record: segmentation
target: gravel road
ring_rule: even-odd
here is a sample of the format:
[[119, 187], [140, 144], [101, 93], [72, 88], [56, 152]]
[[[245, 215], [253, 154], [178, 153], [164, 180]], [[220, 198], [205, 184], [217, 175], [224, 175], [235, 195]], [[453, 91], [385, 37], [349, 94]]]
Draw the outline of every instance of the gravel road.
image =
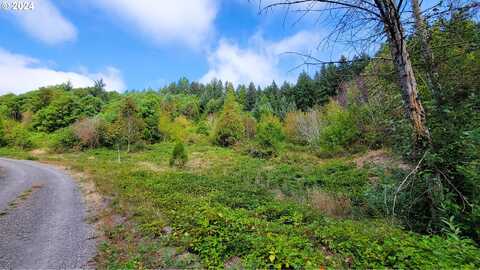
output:
[[51, 166], [29, 161], [23, 161], [0, 158], [0, 269], [59, 269], [86, 268], [88, 262], [95, 253], [94, 228], [86, 223], [86, 210], [79, 190], [72, 178]]

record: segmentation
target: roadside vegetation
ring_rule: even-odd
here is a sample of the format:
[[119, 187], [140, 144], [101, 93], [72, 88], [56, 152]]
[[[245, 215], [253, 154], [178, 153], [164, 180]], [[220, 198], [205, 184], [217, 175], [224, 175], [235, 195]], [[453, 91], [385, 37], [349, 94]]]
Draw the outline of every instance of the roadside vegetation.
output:
[[[303, 71], [296, 84], [283, 83], [280, 87], [274, 82], [263, 89], [253, 84], [236, 86], [216, 79], [206, 85], [184, 79], [158, 90], [149, 89], [124, 93], [106, 92], [102, 81], [97, 81], [94, 87], [77, 89], [68, 84], [46, 87], [20, 95], [0, 96], [0, 155], [60, 163], [83, 173], [92, 180], [109, 205], [98, 218], [107, 218], [96, 264], [102, 268], [159, 268], [163, 267], [248, 268], [466, 268], [476, 269], [480, 267], [480, 104], [478, 75], [480, 71], [480, 26], [465, 13], [446, 20], [438, 20], [430, 31], [435, 56], [439, 63], [441, 94], [432, 95], [424, 81], [419, 80], [419, 93], [426, 110], [432, 145], [419, 154], [410, 122], [405, 116], [399, 87], [391, 64], [377, 58], [388, 57], [387, 46], [380, 47], [376, 59], [362, 55], [350, 61], [343, 57], [338, 64], [325, 65], [312, 77]], [[409, 47], [413, 62], [420, 61], [420, 50], [412, 37]], [[421, 65], [414, 65], [417, 77], [427, 76]]]

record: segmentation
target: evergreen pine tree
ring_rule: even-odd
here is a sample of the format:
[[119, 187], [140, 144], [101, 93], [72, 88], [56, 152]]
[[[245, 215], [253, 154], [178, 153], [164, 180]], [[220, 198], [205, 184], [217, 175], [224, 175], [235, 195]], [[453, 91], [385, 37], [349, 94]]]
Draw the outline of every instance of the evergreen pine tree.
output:
[[250, 111], [252, 111], [254, 108], [256, 103], [257, 97], [257, 91], [255, 86], [253, 82], [252, 81], [249, 85], [246, 95], [245, 104], [245, 110]]

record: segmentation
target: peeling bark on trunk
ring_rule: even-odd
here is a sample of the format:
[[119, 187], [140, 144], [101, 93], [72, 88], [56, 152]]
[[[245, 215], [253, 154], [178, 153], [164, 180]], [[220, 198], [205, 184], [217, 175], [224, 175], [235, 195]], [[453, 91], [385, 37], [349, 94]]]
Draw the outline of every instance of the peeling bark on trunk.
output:
[[430, 143], [430, 137], [428, 129], [426, 125], [426, 119], [425, 112], [418, 95], [417, 88], [417, 84], [409, 54], [407, 50], [403, 28], [400, 21], [400, 15], [393, 0], [376, 0], [377, 5], [382, 14], [384, 21], [384, 25], [390, 45], [390, 49], [396, 71], [399, 77], [399, 81], [402, 92], [406, 113], [412, 123], [415, 134], [415, 139], [416, 147], [418, 147], [426, 142]]

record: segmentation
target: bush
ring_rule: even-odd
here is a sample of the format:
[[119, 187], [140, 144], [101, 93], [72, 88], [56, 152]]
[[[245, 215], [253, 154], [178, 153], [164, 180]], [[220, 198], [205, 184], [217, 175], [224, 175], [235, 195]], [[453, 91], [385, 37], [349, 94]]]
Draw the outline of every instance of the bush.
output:
[[322, 125], [321, 114], [317, 111], [312, 111], [306, 112], [296, 111], [287, 113], [284, 123], [284, 132], [289, 141], [296, 143], [309, 144], [313, 144], [318, 141]]
[[4, 120], [0, 118], [0, 146], [4, 146], [6, 144], [5, 133]]
[[53, 150], [57, 152], [61, 152], [77, 148], [79, 144], [79, 142], [78, 138], [71, 127], [67, 127], [56, 131], [56, 132], [52, 134], [52, 141], [50, 146]]
[[35, 114], [32, 120], [32, 126], [38, 131], [48, 132], [52, 132], [58, 129], [68, 126], [77, 120], [79, 116], [80, 108], [76, 98], [70, 94], [65, 94], [58, 98], [48, 106], [42, 109]]
[[215, 113], [220, 111], [222, 107], [223, 101], [223, 99], [219, 98], [216, 99], [212, 99], [207, 102], [205, 109], [205, 113]]
[[80, 147], [85, 148], [94, 148], [100, 145], [100, 138], [101, 134], [99, 129], [101, 125], [99, 118], [87, 118], [76, 122], [72, 127], [73, 131], [75, 135], [79, 141]]
[[251, 138], [250, 139], [255, 137], [257, 130], [257, 124], [256, 119], [248, 115], [243, 118], [244, 128], [245, 126], [245, 134], [247, 138]]
[[172, 166], [183, 167], [186, 163], [188, 159], [187, 153], [186, 151], [183, 143], [179, 141], [180, 142], [177, 142], [173, 150], [171, 158], [169, 163], [171, 167]]
[[244, 136], [245, 130], [240, 112], [239, 104], [235, 101], [235, 97], [232, 93], [228, 93], [226, 99], [224, 106], [223, 111], [218, 120], [215, 126], [213, 137], [214, 135], [214, 140], [218, 145], [226, 147], [233, 145], [237, 142]]
[[270, 114], [270, 115], [263, 116], [258, 126], [257, 138], [259, 142], [262, 146], [269, 147], [278, 148], [278, 143], [284, 140], [284, 135], [282, 130], [282, 126], [278, 118]]
[[196, 129], [196, 133], [199, 134], [208, 136], [210, 133], [210, 129], [206, 121], [202, 121], [200, 122], [199, 122]]
[[13, 121], [9, 121], [6, 123], [5, 134], [5, 141], [9, 146], [18, 147], [24, 149], [32, 148], [33, 144], [30, 138], [30, 134], [26, 128], [22, 125]]
[[335, 102], [330, 102], [327, 106], [323, 117], [324, 125], [320, 133], [318, 144], [322, 153], [326, 153], [331, 155], [346, 151], [348, 147], [352, 145], [355, 140], [359, 138], [359, 132], [354, 118], [352, 114], [341, 107]]
[[476, 269], [480, 264], [480, 251], [470, 241], [451, 238], [443, 238], [436, 236], [422, 236], [412, 233], [407, 233], [401, 230], [379, 222], [372, 223], [349, 221], [332, 221], [321, 227], [315, 229], [315, 235], [321, 244], [337, 254], [347, 257], [351, 268], [358, 269], [396, 268], [405, 269], [452, 269], [456, 268], [469, 269]]
[[190, 121], [183, 115], [177, 117], [172, 121], [168, 113], [164, 112], [159, 118], [159, 124], [158, 128], [160, 132], [165, 140], [171, 140], [173, 141], [178, 140], [185, 141], [189, 135], [192, 125]]
[[245, 153], [251, 156], [251, 157], [265, 159], [269, 158], [275, 155], [277, 150], [273, 147], [266, 147], [262, 145], [255, 141], [250, 141], [252, 142], [246, 142], [242, 145]]

